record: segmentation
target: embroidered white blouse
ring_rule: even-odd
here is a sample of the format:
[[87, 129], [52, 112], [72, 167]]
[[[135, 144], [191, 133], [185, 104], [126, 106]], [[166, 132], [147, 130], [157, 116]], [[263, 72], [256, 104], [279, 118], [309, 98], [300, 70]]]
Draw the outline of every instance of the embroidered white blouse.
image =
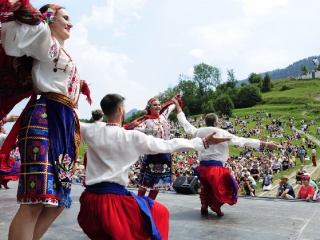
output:
[[[80, 78], [76, 67], [69, 56], [56, 39], [51, 36], [51, 32], [49, 27], [46, 22], [41, 22], [39, 25], [33, 26], [21, 23], [17, 21], [2, 23], [1, 38], [3, 46], [7, 55], [19, 57], [20, 56], [26, 55], [34, 58], [32, 72], [33, 86], [36, 93], [39, 94], [47, 92], [53, 92], [65, 95], [72, 99], [76, 103], [78, 99], [80, 90]], [[54, 67], [60, 68], [55, 73]], [[58, 62], [54, 62], [57, 58]]]
[[147, 135], [152, 135], [153, 137], [160, 138], [165, 140], [169, 140], [170, 138], [170, 125], [167, 120], [170, 114], [175, 108], [175, 104], [171, 104], [159, 117], [160, 118], [152, 119], [147, 119], [139, 125], [136, 127], [134, 129], [146, 134]]

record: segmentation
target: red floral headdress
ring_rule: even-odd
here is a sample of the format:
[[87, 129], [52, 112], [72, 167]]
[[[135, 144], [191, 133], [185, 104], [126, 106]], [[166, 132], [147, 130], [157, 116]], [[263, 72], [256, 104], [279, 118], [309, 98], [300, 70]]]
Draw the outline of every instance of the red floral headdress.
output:
[[42, 19], [47, 22], [48, 25], [50, 25], [54, 23], [54, 19], [56, 14], [58, 10], [62, 8], [61, 6], [53, 4], [50, 4], [50, 5], [46, 11], [47, 12], [42, 13]]

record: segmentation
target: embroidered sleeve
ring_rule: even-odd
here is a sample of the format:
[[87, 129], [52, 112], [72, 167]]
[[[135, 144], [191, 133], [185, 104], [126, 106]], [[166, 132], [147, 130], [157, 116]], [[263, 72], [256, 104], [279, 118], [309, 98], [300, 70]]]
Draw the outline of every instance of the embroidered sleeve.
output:
[[16, 11], [14, 13], [15, 18], [19, 21], [26, 24], [33, 25], [39, 25], [42, 20], [41, 14], [39, 10], [33, 7], [29, 2], [30, 1], [21, 1], [22, 4], [20, 8]]
[[29, 1], [30, 0], [22, 0], [17, 3], [17, 4], [21, 4], [20, 5], [17, 10], [13, 11], [15, 7], [10, 1], [1, 1], [0, 6], [0, 12], [2, 13], [0, 17], [0, 21], [2, 22], [6, 22], [10, 21], [17, 20], [23, 23], [31, 25], [38, 25], [42, 21], [42, 17], [40, 11], [32, 6]]
[[168, 118], [170, 114], [175, 108], [175, 104], [171, 104], [160, 114], [162, 115], [166, 118], [164, 119], [168, 119]]

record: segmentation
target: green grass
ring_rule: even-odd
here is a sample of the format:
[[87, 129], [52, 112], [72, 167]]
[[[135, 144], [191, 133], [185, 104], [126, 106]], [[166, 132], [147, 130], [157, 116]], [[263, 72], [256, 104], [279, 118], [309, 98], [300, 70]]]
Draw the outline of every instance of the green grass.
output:
[[86, 144], [80, 144], [79, 149], [79, 154], [78, 152], [79, 156], [80, 157], [83, 159], [85, 153], [87, 148]]

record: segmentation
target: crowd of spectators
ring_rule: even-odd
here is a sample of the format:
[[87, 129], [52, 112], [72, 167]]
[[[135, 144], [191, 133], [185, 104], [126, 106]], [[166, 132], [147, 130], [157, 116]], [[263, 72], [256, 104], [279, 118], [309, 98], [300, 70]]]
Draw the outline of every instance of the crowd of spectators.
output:
[[[255, 136], [261, 140], [265, 140], [269, 138], [274, 138], [278, 139], [279, 147], [277, 151], [270, 151], [263, 148], [257, 149], [243, 148], [238, 155], [230, 156], [225, 165], [230, 171], [239, 184], [239, 194], [251, 196], [255, 196], [255, 191], [257, 184], [261, 184], [263, 190], [270, 190], [273, 183], [274, 175], [280, 172], [287, 171], [295, 167], [297, 163], [298, 158], [303, 167], [309, 159], [307, 148], [315, 148], [315, 144], [307, 140], [294, 130], [289, 134], [284, 133], [284, 129], [287, 125], [286, 121], [280, 119], [272, 118], [271, 113], [266, 113], [266, 117], [260, 114], [265, 112], [261, 110], [258, 116], [248, 115], [243, 118], [235, 116], [233, 123], [227, 115], [222, 115], [220, 119], [220, 127], [227, 130], [231, 133], [243, 137], [250, 137]], [[199, 159], [196, 151], [188, 151], [184, 152], [178, 152], [172, 153], [172, 184], [178, 176], [194, 176], [193, 169], [199, 165]], [[141, 156], [129, 172], [128, 177], [130, 179], [128, 187], [137, 187], [137, 180], [139, 176], [140, 163], [143, 156]], [[178, 122], [171, 122], [171, 138], [179, 137], [180, 138], [191, 138], [182, 129]], [[205, 125], [204, 116], [199, 118], [188, 118], [189, 122], [198, 128]], [[294, 118], [289, 117], [289, 123], [288, 127], [292, 129]], [[255, 126], [249, 129], [248, 124], [255, 121]], [[293, 144], [292, 140], [299, 140], [299, 144]], [[302, 182], [297, 174], [297, 184]], [[166, 190], [173, 190], [172, 187]]]

